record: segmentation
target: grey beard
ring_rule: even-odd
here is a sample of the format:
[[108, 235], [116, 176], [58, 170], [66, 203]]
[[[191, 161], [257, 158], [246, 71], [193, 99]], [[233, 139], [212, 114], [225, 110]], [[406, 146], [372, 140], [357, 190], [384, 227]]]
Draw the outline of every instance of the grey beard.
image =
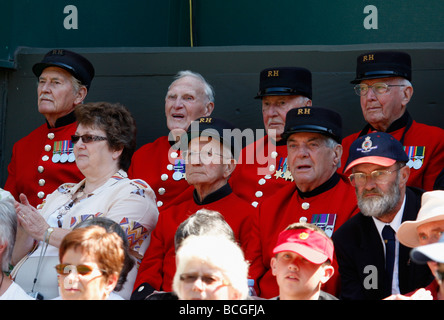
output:
[[[360, 210], [363, 215], [372, 217], [379, 218], [383, 216], [392, 212], [397, 205], [400, 199], [401, 195], [399, 188], [399, 179], [396, 179], [396, 182], [392, 186], [388, 193], [382, 194], [378, 189], [377, 192], [381, 194], [381, 197], [375, 197], [367, 199], [363, 198], [363, 195], [358, 195], [357, 198], [358, 202], [358, 206]], [[375, 190], [370, 191], [374, 192]]]

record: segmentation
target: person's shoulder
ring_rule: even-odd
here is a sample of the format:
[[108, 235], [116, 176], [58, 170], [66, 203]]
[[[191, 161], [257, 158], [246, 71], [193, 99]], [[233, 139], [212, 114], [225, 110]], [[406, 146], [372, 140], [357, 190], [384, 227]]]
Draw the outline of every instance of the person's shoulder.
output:
[[9, 287], [4, 294], [0, 296], [0, 300], [36, 300], [33, 298], [24, 291], [18, 284], [13, 281]]
[[47, 126], [46, 124], [42, 124], [21, 138], [16, 142], [16, 145], [20, 145], [23, 144], [40, 137], [41, 135], [46, 134], [47, 134], [48, 131]]
[[136, 178], [134, 179], [128, 179], [124, 181], [126, 181], [128, 185], [134, 186], [139, 189], [151, 189], [148, 183], [142, 179]]
[[349, 134], [342, 139], [342, 143], [340, 144], [348, 144], [346, 143], [350, 144], [359, 137], [360, 132], [356, 132]]
[[339, 300], [339, 299], [331, 294], [324, 291], [322, 291], [321, 290], [320, 295], [318, 300]]
[[333, 232], [332, 237], [332, 239], [337, 240], [342, 238], [347, 239], [348, 239], [351, 234], [359, 233], [361, 229], [360, 228], [365, 221], [367, 219], [371, 219], [370, 217], [366, 217], [360, 212], [357, 213], [344, 222], [337, 230]]
[[442, 135], [444, 135], [444, 129], [440, 127], [427, 124], [415, 121], [414, 119], [413, 122], [413, 127], [414, 131], [415, 129], [425, 133], [428, 134], [431, 132], [436, 133]]
[[174, 292], [164, 292], [154, 291], [153, 293], [147, 296], [144, 300], [178, 300], [177, 294], [176, 296]]
[[168, 136], [163, 136], [159, 137], [155, 140], [151, 142], [149, 142], [141, 146], [136, 152], [136, 153], [145, 152], [149, 151], [153, 149], [159, 148], [160, 146], [165, 147], [171, 147], [170, 142], [169, 144]]

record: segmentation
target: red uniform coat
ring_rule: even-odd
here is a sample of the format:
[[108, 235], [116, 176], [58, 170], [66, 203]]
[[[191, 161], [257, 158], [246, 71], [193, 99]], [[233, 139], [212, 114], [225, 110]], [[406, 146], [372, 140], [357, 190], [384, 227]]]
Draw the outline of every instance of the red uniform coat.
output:
[[171, 205], [174, 199], [189, 187], [184, 175], [185, 171], [184, 161], [179, 151], [172, 148], [167, 136], [163, 136], [154, 141], [143, 146], [134, 153], [128, 172], [129, 179], [141, 179], [147, 182], [154, 191], [156, 196], [159, 212], [164, 210]]
[[[433, 190], [435, 181], [444, 167], [444, 130], [438, 127], [430, 126], [413, 121], [407, 111], [401, 118], [397, 120], [388, 128], [387, 132], [403, 143], [406, 152], [409, 156], [410, 160], [408, 164], [411, 169], [409, 179], [407, 185], [420, 188], [429, 191]], [[345, 165], [349, 154], [350, 145], [360, 136], [364, 135], [373, 130], [369, 125], [363, 131], [350, 135], [343, 139], [342, 143], [343, 147], [342, 164], [341, 172], [345, 169]], [[411, 124], [409, 127], [409, 120]]]
[[286, 143], [282, 142], [274, 143], [266, 136], [243, 148], [236, 167], [230, 179], [230, 183], [234, 193], [255, 207], [262, 201], [273, 194], [282, 187], [294, 184], [291, 174], [286, 165], [287, 153], [287, 148]]
[[[17, 200], [20, 193], [24, 193], [27, 197], [31, 205], [36, 206], [41, 203], [46, 196], [56, 190], [61, 184], [70, 182], [77, 183], [84, 178], [73, 159], [73, 153], [69, 159], [69, 155], [73, 151], [70, 147], [71, 135], [74, 135], [77, 127], [74, 116], [75, 115], [71, 114], [57, 120], [55, 128], [49, 128], [47, 124], [42, 125], [14, 144], [11, 161], [8, 167], [8, 177], [4, 189], [9, 191]], [[62, 162], [60, 159], [57, 163], [52, 161], [54, 154], [58, 154], [59, 151], [65, 153], [69, 160]]]
[[160, 214], [158, 222], [153, 232], [150, 244], [141, 263], [135, 283], [134, 289], [138, 288], [142, 283], [147, 283], [156, 290], [172, 291], [172, 281], [176, 270], [174, 238], [178, 226], [191, 215], [203, 208], [220, 212], [224, 217], [233, 230], [236, 239], [243, 249], [248, 245], [249, 236], [252, 222], [254, 208], [231, 192], [230, 186], [228, 184], [205, 198], [203, 203], [197, 203], [193, 194], [194, 187], [189, 187], [180, 198], [181, 200], [187, 196], [188, 200], [176, 205], [171, 206]]
[[[246, 257], [251, 261], [250, 272], [250, 278], [254, 279], [256, 288], [260, 296], [268, 299], [279, 295], [279, 289], [275, 277], [271, 274], [270, 263], [279, 233], [287, 228], [290, 224], [299, 222], [302, 217], [306, 218], [308, 223], [313, 223], [325, 230], [329, 236], [348, 219], [359, 211], [357, 204], [354, 188], [347, 182], [345, 178], [335, 174], [329, 181], [302, 197], [299, 193], [295, 184], [280, 189], [273, 196], [268, 198], [261, 203], [253, 221], [253, 226]], [[323, 290], [336, 295], [337, 275], [334, 279], [330, 279]], [[337, 266], [334, 259], [333, 265], [337, 274]]]

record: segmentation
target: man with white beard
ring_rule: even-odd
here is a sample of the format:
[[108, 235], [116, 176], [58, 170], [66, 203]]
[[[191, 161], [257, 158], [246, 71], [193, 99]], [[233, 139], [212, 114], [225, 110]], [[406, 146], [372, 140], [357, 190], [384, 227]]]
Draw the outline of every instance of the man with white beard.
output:
[[404, 246], [396, 239], [395, 234], [402, 222], [416, 219], [421, 203], [421, 196], [424, 191], [420, 189], [406, 186], [411, 169], [405, 164], [409, 159], [401, 143], [395, 139], [389, 134], [381, 132], [375, 132], [360, 137], [352, 143], [345, 172], [350, 173], [349, 178], [351, 183], [355, 188], [360, 213], [345, 222], [332, 236], [334, 242], [339, 270], [341, 285], [340, 299], [382, 299], [397, 293], [405, 294], [430, 282], [431, 274], [429, 270], [423, 266], [415, 264], [409, 259], [410, 248]]

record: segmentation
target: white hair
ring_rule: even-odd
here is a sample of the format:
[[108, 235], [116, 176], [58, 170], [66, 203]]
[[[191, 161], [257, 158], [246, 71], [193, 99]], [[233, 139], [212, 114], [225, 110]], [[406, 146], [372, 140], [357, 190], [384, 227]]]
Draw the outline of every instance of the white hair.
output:
[[203, 235], [201, 236], [189, 235], [182, 243], [176, 254], [177, 260], [177, 269], [173, 281], [173, 290], [179, 294], [179, 289], [180, 275], [185, 272], [187, 265], [194, 260], [201, 261], [219, 270], [223, 275], [233, 289], [239, 293], [241, 301], [248, 296], [248, 264], [245, 259], [242, 249], [234, 242], [230, 240], [225, 236], [217, 235]]
[[6, 245], [6, 248], [1, 258], [2, 263], [1, 267], [3, 271], [8, 271], [10, 263], [15, 242], [17, 227], [17, 219], [13, 201], [7, 198], [0, 200], [0, 245]]
[[215, 93], [213, 88], [206, 80], [201, 74], [188, 70], [182, 70], [184, 71], [179, 71], [175, 77], [175, 80], [169, 85], [168, 90], [174, 82], [182, 78], [187, 77], [192, 77], [197, 79], [197, 80], [201, 81], [204, 87], [204, 91], [206, 96], [209, 101], [210, 102], [214, 102], [215, 98]]

